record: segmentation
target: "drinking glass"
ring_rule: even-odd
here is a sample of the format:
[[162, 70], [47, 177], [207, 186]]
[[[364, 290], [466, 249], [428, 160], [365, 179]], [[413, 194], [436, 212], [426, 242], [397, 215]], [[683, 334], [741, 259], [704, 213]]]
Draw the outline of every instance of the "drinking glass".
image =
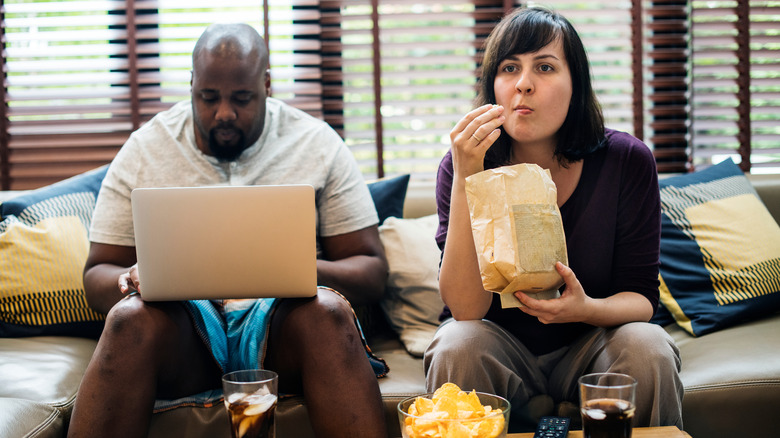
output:
[[584, 438], [630, 438], [632, 433], [632, 421], [635, 411], [636, 379], [626, 374], [610, 373], [595, 373], [582, 376], [579, 380], [580, 402]]
[[275, 372], [267, 370], [241, 370], [225, 374], [222, 379], [225, 404], [231, 425], [232, 438], [275, 438], [275, 411], [278, 395], [278, 376]]

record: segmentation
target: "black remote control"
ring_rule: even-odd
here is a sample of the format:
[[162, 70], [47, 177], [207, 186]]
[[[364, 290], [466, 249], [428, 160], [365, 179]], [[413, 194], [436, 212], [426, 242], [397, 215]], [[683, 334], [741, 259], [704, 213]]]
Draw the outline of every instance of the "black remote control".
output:
[[541, 418], [535, 431], [534, 438], [564, 438], [567, 436], [570, 422], [570, 418], [566, 417], [545, 416]]

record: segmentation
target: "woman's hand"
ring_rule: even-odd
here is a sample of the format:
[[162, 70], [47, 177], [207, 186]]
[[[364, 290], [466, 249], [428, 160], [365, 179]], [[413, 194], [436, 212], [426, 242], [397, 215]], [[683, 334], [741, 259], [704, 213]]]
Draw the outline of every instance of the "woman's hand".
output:
[[486, 104], [469, 112], [455, 125], [450, 134], [452, 146], [453, 170], [456, 177], [464, 178], [484, 170], [484, 158], [487, 151], [500, 136], [500, 127], [506, 119], [502, 114], [504, 107], [496, 105]]
[[538, 300], [522, 292], [515, 292], [515, 296], [525, 305], [519, 309], [527, 314], [534, 316], [541, 322], [545, 324], [556, 323], [579, 322], [583, 321], [589, 312], [586, 308], [595, 300], [585, 294], [584, 289], [571, 269], [558, 261], [555, 266], [565, 282], [565, 288], [558, 299]]
[[647, 322], [653, 316], [653, 310], [649, 300], [639, 293], [628, 291], [619, 292], [606, 298], [591, 298], [585, 292], [581, 284], [572, 270], [558, 261], [555, 268], [565, 280], [565, 288], [558, 299], [539, 300], [519, 291], [514, 294], [524, 305], [520, 310], [535, 317], [544, 324], [556, 323], [581, 322], [600, 327], [610, 327], [630, 322], [640, 321]]
[[130, 267], [129, 271], [120, 275], [118, 281], [118, 286], [121, 293], [126, 294], [133, 292], [140, 292], [140, 284], [138, 272], [137, 264]]

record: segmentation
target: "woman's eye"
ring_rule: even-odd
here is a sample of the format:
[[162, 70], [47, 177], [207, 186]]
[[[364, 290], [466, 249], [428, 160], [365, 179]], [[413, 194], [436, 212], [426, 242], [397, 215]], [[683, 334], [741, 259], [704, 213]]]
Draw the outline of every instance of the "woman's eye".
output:
[[516, 67], [512, 65], [505, 65], [503, 69], [504, 72], [511, 73], [516, 71]]
[[544, 72], [554, 71], [552, 70], [554, 70], [552, 66], [547, 64], [544, 64], [540, 66], [540, 70]]

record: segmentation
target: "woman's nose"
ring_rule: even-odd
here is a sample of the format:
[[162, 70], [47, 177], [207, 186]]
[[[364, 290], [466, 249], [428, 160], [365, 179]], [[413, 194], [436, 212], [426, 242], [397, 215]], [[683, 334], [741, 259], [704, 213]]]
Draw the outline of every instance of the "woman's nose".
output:
[[516, 88], [518, 92], [526, 94], [532, 93], [534, 90], [533, 81], [529, 73], [521, 73], [516, 83]]

